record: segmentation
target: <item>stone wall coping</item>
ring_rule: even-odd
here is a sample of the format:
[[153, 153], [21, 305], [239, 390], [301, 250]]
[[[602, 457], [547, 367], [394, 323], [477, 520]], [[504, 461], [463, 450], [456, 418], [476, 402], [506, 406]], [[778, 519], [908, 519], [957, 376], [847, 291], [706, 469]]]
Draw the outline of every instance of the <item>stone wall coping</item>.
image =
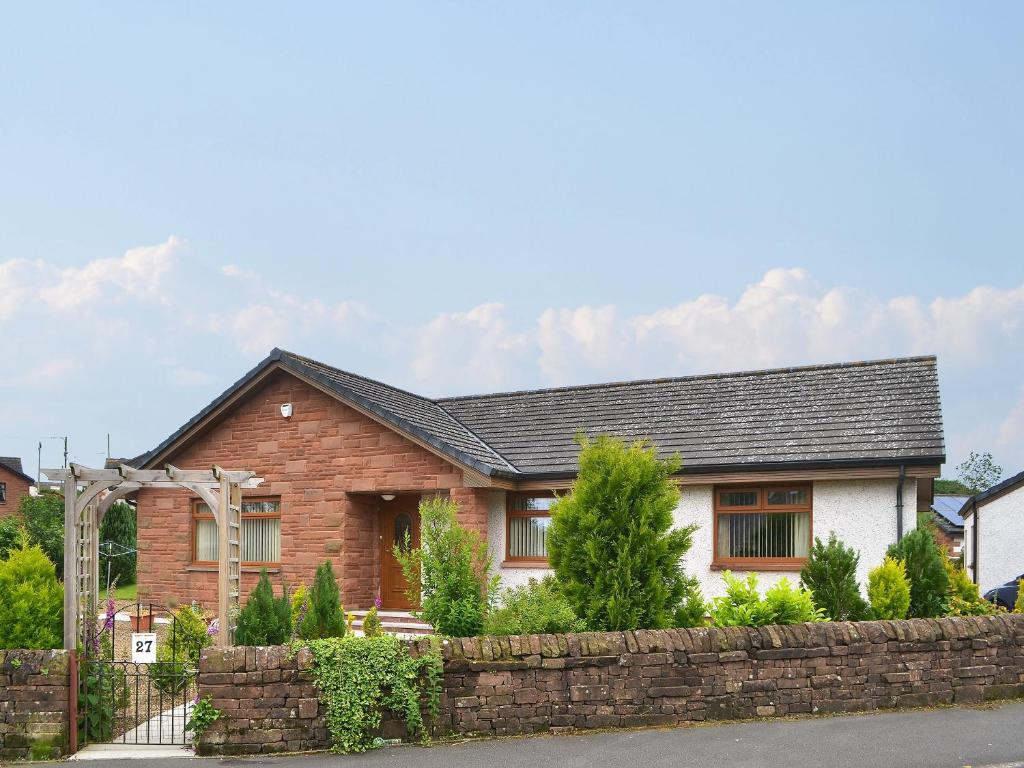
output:
[[[926, 643], [996, 636], [1014, 638], [1024, 644], [1024, 614], [999, 614], [990, 616], [956, 617], [891, 621], [829, 622], [753, 627], [711, 627], [516, 636], [491, 636], [441, 639], [440, 646], [445, 663], [460, 660], [479, 662], [516, 661], [538, 656], [542, 658], [585, 658], [637, 653], [681, 652], [694, 654], [768, 650], [803, 649], [889, 642]], [[233, 672], [249, 669], [308, 668], [312, 662], [311, 652], [304, 648], [296, 652], [287, 646], [261, 648], [243, 647], [204, 649], [200, 664], [200, 671]], [[430, 652], [433, 640], [425, 638], [405, 641], [412, 655], [417, 656]]]

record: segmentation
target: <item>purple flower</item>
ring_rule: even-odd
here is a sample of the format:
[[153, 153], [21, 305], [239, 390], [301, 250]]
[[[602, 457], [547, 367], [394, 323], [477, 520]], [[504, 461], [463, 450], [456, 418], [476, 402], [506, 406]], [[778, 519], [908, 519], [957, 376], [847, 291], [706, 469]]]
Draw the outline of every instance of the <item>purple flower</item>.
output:
[[374, 604], [375, 608], [379, 610], [382, 608], [382, 600], [380, 596], [381, 595], [379, 595], [375, 597]]
[[210, 624], [207, 629], [207, 635], [210, 637], [216, 636], [219, 631], [219, 619], [214, 619]]

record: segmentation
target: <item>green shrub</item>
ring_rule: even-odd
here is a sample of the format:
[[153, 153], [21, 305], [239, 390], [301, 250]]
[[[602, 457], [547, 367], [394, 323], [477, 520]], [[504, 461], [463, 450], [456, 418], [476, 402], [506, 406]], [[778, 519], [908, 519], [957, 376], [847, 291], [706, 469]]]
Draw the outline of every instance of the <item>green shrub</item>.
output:
[[391, 634], [370, 637], [351, 636], [313, 641], [310, 645], [313, 657], [312, 674], [326, 712], [326, 722], [335, 752], [362, 752], [373, 746], [375, 733], [381, 726], [383, 712], [390, 711], [404, 718], [409, 733], [421, 735], [425, 741], [429, 735], [424, 723], [423, 708], [433, 717], [437, 714], [440, 689], [441, 658], [436, 648], [415, 658], [410, 656], [407, 645]]
[[363, 635], [367, 637], [377, 637], [384, 633], [382, 623], [379, 616], [377, 606], [372, 606], [363, 619], [362, 626]]
[[553, 578], [549, 576], [540, 581], [531, 578], [527, 584], [507, 589], [501, 595], [499, 608], [490, 612], [484, 624], [484, 633], [490, 635], [513, 635], [581, 632], [586, 630], [584, 622], [578, 618]]
[[235, 633], [235, 643], [239, 645], [260, 646], [279, 645], [285, 643], [292, 635], [291, 605], [286, 584], [282, 588], [282, 596], [275, 599], [268, 574], [265, 568], [261, 570], [258, 583], [249, 596], [238, 617]]
[[962, 565], [946, 558], [944, 563], [949, 581], [949, 588], [947, 598], [947, 616], [991, 615], [997, 612], [996, 606], [980, 596], [978, 585], [972, 582]]
[[299, 636], [305, 639], [317, 639], [343, 636], [347, 630], [341, 602], [341, 594], [330, 561], [325, 561], [318, 566], [312, 587], [308, 595], [308, 603], [298, 631]]
[[23, 544], [20, 549], [11, 551], [6, 560], [0, 561], [0, 648], [45, 649], [63, 647], [63, 587], [57, 579], [54, 566], [40, 547]]
[[704, 599], [698, 582], [695, 577], [687, 577], [686, 596], [674, 615], [673, 627], [697, 627], [706, 625], [708, 621], [708, 614], [710, 606]]
[[1018, 590], [1013, 611], [1016, 613], [1024, 613], [1024, 579], [1020, 579], [1018, 582]]
[[36, 496], [27, 495], [21, 498], [18, 513], [28, 534], [29, 543], [39, 546], [54, 565], [58, 579], [63, 579], [64, 505], [63, 495], [47, 492]]
[[23, 541], [27, 543], [27, 535], [22, 524], [20, 517], [16, 515], [10, 515], [0, 519], [0, 560], [6, 559], [10, 552], [21, 548]]
[[291, 606], [291, 619], [293, 628], [298, 627], [300, 617], [304, 604], [306, 604], [308, 599], [308, 590], [305, 585], [299, 584], [291, 594], [290, 598]]
[[167, 635], [157, 649], [157, 663], [149, 665], [149, 674], [154, 685], [165, 693], [179, 693], [187, 687], [195, 675], [202, 649], [212, 644], [212, 638], [201, 610], [195, 604], [181, 606], [174, 617]]
[[750, 572], [745, 579], [739, 579], [727, 570], [723, 575], [726, 586], [726, 596], [713, 599], [710, 609], [713, 623], [718, 626], [762, 626], [772, 624], [791, 624], [826, 620], [823, 611], [815, 607], [810, 590], [800, 587], [794, 587], [787, 578], [782, 578], [767, 590], [763, 599], [759, 596], [757, 575]]
[[111, 580], [123, 586], [136, 583], [137, 548], [136, 510], [125, 502], [120, 501], [113, 504], [105, 515], [100, 528], [100, 548], [101, 578], [105, 579], [108, 573], [107, 568], [109, 561], [109, 573]]
[[911, 598], [911, 587], [906, 575], [906, 568], [902, 561], [887, 556], [883, 563], [870, 571], [868, 577], [868, 593], [872, 614], [875, 619], [888, 620], [897, 620], [906, 618]]
[[671, 627], [692, 586], [682, 569], [681, 559], [689, 549], [696, 526], [673, 529], [673, 513], [679, 502], [679, 490], [669, 477], [681, 466], [678, 458], [661, 462], [651, 444], [641, 441], [627, 447], [623, 440], [602, 435], [592, 442], [580, 437], [579, 472], [570, 492], [554, 501], [548, 543], [550, 561], [563, 591], [576, 614], [594, 631]]
[[904, 536], [901, 541], [890, 546], [886, 554], [903, 562], [906, 569], [906, 575], [910, 583], [911, 597], [908, 615], [913, 618], [934, 617], [945, 615], [949, 581], [944, 563], [946, 555], [927, 528], [917, 528]]
[[832, 532], [826, 545], [816, 537], [807, 562], [800, 572], [801, 585], [811, 591], [815, 605], [834, 621], [860, 621], [868, 617], [868, 606], [861, 594], [855, 575], [860, 555], [840, 541]]
[[395, 546], [393, 552], [410, 587], [410, 600], [416, 600], [416, 592], [420, 593], [421, 609], [416, 613], [441, 634], [452, 636], [475, 636], [481, 633], [492, 593], [496, 589], [497, 577], [488, 578], [491, 563], [486, 541], [478, 532], [465, 529], [457, 520], [458, 506], [450, 500], [438, 496], [422, 501], [420, 506], [421, 526], [421, 547], [413, 549], [408, 546]]

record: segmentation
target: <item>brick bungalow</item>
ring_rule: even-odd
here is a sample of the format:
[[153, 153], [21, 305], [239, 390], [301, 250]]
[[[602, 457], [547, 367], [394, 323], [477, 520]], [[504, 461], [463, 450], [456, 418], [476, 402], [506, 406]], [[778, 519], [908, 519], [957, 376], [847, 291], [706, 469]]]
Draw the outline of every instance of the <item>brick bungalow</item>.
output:
[[[132, 463], [143, 468], [207, 468], [214, 464], [255, 471], [266, 483], [246, 495], [243, 507], [243, 595], [249, 592], [261, 566], [279, 574], [292, 585], [310, 582], [317, 563], [330, 558], [340, 576], [346, 608], [368, 608], [379, 594], [386, 609], [408, 609], [403, 582], [389, 549], [406, 532], [418, 537], [418, 503], [424, 495], [443, 493], [458, 502], [463, 523], [485, 535], [504, 584], [512, 584], [545, 572], [549, 501], [571, 485], [576, 471], [577, 432], [651, 438], [663, 455], [678, 453], [685, 464], [675, 479], [683, 491], [676, 522], [701, 524], [685, 564], [711, 596], [722, 592], [720, 570], [758, 571], [768, 583], [784, 574], [795, 578], [814, 537], [834, 532], [861, 552], [860, 578], [882, 559], [886, 547], [915, 525], [916, 510], [931, 502], [931, 484], [945, 458], [935, 357], [924, 357], [436, 399], [429, 399], [277, 349], [160, 445]], [[140, 595], [158, 602], [196, 600], [211, 607], [215, 602], [216, 538], [208, 510], [186, 492], [146, 490], [138, 493]]]
[[8, 516], [17, 511], [22, 498], [30, 494], [30, 488], [34, 487], [36, 481], [24, 472], [21, 459], [16, 457], [0, 457], [0, 518]]

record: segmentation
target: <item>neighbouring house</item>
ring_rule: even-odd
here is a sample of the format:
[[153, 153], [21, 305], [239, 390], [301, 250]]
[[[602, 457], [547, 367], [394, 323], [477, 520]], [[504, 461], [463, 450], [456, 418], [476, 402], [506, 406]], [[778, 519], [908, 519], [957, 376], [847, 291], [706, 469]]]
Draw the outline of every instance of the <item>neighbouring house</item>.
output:
[[951, 558], [959, 558], [963, 552], [964, 536], [964, 521], [959, 512], [970, 497], [962, 495], [954, 495], [936, 494], [933, 501], [928, 510], [930, 514], [936, 539], [945, 549]]
[[[242, 525], [243, 593], [248, 593], [263, 566], [293, 585], [311, 582], [317, 562], [330, 558], [340, 576], [346, 608], [368, 608], [379, 595], [386, 609], [409, 609], [404, 580], [391, 552], [394, 543], [419, 536], [418, 504], [425, 495], [444, 494], [459, 503], [461, 522], [485, 536], [503, 584], [516, 584], [546, 572], [549, 510], [554, 497], [570, 488], [577, 470], [577, 433], [651, 439], [663, 456], [678, 454], [685, 463], [675, 479], [682, 492], [676, 522], [700, 524], [685, 564], [709, 596], [723, 593], [722, 570], [756, 571], [769, 583], [785, 575], [796, 580], [814, 537], [834, 533], [860, 552], [859, 579], [882, 560], [887, 547], [915, 525], [916, 514], [945, 458], [935, 357], [923, 357], [430, 399], [277, 349], [152, 451], [132, 461], [139, 468], [209, 468], [212, 464], [255, 471], [266, 483], [244, 496]], [[138, 493], [139, 593], [155, 601], [215, 601], [217, 538], [210, 510], [186, 492], [145, 490]]]
[[964, 521], [964, 548], [965, 566], [982, 593], [1024, 574], [1024, 472], [1020, 472], [984, 491], [967, 498], [959, 511]]
[[30, 495], [31, 490], [35, 485], [35, 480], [24, 472], [21, 459], [16, 457], [0, 457], [0, 517], [5, 517], [17, 511], [21, 500], [25, 496]]

